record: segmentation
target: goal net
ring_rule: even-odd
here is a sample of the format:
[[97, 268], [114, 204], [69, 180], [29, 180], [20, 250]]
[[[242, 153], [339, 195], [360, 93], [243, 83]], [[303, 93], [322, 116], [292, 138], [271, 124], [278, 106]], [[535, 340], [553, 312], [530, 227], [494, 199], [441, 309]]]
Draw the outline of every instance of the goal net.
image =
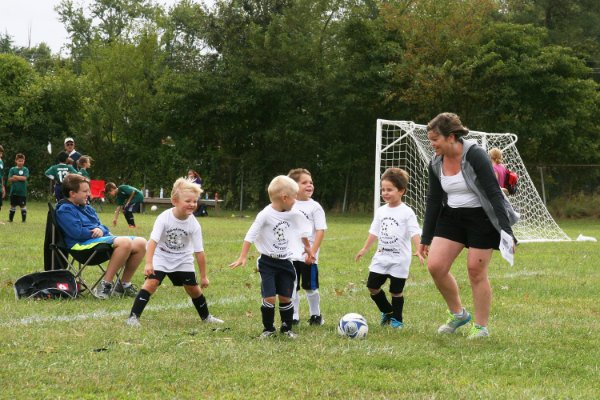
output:
[[[426, 204], [428, 180], [428, 165], [434, 153], [427, 138], [426, 126], [407, 121], [392, 121], [378, 119], [377, 124], [377, 132], [374, 205], [376, 210], [383, 203], [380, 196], [380, 177], [387, 168], [398, 167], [407, 171], [410, 177], [408, 191], [402, 200], [414, 210], [420, 222], [423, 222]], [[556, 223], [544, 205], [524, 165], [516, 147], [517, 135], [509, 133], [490, 133], [471, 131], [465, 138], [477, 141], [486, 151], [494, 147], [503, 151], [503, 163], [511, 170], [515, 171], [519, 177], [517, 192], [509, 197], [511, 203], [520, 216], [520, 220], [512, 228], [519, 242], [566, 241], [571, 240]]]

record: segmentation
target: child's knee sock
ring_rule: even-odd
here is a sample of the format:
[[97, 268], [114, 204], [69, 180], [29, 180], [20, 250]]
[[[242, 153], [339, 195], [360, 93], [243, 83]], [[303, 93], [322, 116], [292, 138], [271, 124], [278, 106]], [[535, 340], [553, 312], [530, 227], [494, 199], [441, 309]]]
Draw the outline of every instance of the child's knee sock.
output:
[[198, 313], [202, 320], [206, 319], [209, 315], [209, 313], [207, 305], [206, 300], [203, 294], [200, 295], [200, 296], [194, 299], [192, 299], [192, 301]]
[[134, 220], [133, 213], [129, 211], [124, 211], [123, 213], [126, 220], [129, 226], [135, 226], [135, 222]]
[[279, 310], [282, 323], [281, 330], [283, 332], [289, 331], [292, 327], [293, 313], [293, 306], [292, 302], [284, 303], [283, 304], [280, 300], [279, 305]]
[[388, 300], [383, 290], [381, 290], [375, 295], [371, 295], [372, 300], [375, 302], [379, 309], [382, 313], [389, 314], [393, 312], [393, 310], [392, 306]]
[[320, 306], [320, 294], [317, 288], [314, 290], [306, 290], [306, 295], [309, 306], [310, 316], [316, 315], [321, 315]]
[[403, 312], [404, 298], [403, 296], [397, 297], [392, 296], [392, 304], [394, 317], [397, 320], [401, 322], [403, 321]]
[[299, 311], [300, 303], [299, 294], [297, 289], [295, 289], [292, 297], [293, 309], [293, 319], [295, 320], [299, 320]]
[[147, 291], [145, 289], [141, 289], [138, 293], [134, 301], [130, 314], [130, 316], [135, 316], [139, 318], [149, 301], [151, 294]]
[[269, 303], [263, 300], [261, 308], [262, 319], [264, 330], [275, 331], [274, 322], [275, 313], [274, 304]]
[[21, 208], [22, 222], [25, 222], [26, 220], [27, 213], [27, 209], [24, 207], [25, 208]]
[[9, 221], [12, 222], [16, 211], [16, 208], [11, 207], [9, 210]]

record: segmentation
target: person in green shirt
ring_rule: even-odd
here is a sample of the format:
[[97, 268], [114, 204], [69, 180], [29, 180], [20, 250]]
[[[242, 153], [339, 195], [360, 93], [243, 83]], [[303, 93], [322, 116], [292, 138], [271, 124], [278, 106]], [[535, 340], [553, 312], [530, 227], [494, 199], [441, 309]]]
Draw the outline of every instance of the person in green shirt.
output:
[[11, 183], [10, 192], [10, 199], [11, 205], [9, 213], [9, 222], [13, 222], [14, 215], [16, 211], [17, 204], [21, 208], [22, 222], [25, 223], [27, 212], [26, 208], [27, 188], [27, 180], [29, 176], [29, 172], [28, 168], [24, 166], [25, 160], [24, 154], [18, 153], [15, 158], [15, 162], [16, 166], [10, 169], [8, 175], [8, 182]]
[[88, 182], [91, 178], [90, 175], [87, 169], [91, 167], [91, 164], [93, 160], [90, 156], [84, 155], [82, 155], [78, 160], [77, 162], [78, 172], [83, 176], [88, 179]]
[[130, 228], [134, 228], [136, 227], [133, 214], [133, 211], [136, 207], [138, 203], [142, 203], [144, 199], [142, 191], [132, 186], [126, 185], [121, 185], [117, 187], [113, 182], [108, 182], [105, 187], [105, 194], [115, 198], [117, 205], [113, 220], [113, 225], [117, 227], [118, 216], [122, 208], [123, 214]]
[[72, 173], [79, 173], [72, 165], [67, 164], [67, 160], [69, 157], [68, 153], [63, 151], [58, 154], [58, 163], [48, 168], [44, 173], [49, 179], [53, 180], [54, 184], [54, 194], [57, 202], [63, 198], [62, 189], [62, 184], [63, 180], [67, 174]]

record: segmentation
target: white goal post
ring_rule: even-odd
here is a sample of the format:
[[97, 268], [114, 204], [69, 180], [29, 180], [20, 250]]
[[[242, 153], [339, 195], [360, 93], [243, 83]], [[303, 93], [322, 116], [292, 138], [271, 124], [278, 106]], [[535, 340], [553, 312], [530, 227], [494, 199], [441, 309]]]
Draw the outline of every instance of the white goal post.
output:
[[[426, 203], [428, 180], [428, 165], [434, 153], [427, 138], [426, 126], [409, 121], [394, 121], [378, 119], [377, 126], [374, 205], [375, 211], [382, 203], [380, 192], [380, 177], [387, 168], [398, 167], [407, 171], [410, 177], [408, 190], [403, 199], [415, 212], [420, 223], [423, 222]], [[513, 227], [516, 238], [521, 242], [566, 241], [571, 240], [560, 228], [547, 210], [534, 185], [524, 165], [516, 147], [517, 135], [510, 133], [490, 133], [471, 131], [465, 138], [477, 141], [486, 151], [494, 147], [503, 151], [503, 163], [511, 170], [515, 171], [519, 177], [517, 193], [508, 197], [516, 211], [520, 213], [521, 218]]]

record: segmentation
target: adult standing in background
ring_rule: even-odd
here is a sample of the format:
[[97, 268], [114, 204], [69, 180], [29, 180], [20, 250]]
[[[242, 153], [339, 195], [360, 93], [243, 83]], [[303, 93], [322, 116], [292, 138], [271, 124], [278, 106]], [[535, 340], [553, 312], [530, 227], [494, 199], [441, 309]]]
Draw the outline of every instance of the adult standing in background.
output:
[[492, 295], [492, 291], [488, 276], [488, 269], [493, 250], [499, 248], [501, 229], [511, 235], [516, 243], [509, 221], [502, 194], [486, 151], [475, 142], [462, 139], [469, 131], [462, 124], [458, 116], [452, 113], [441, 113], [427, 124], [427, 135], [435, 154], [429, 165], [429, 185], [420, 250], [421, 254], [428, 255], [428, 269], [438, 289], [446, 302], [450, 316], [446, 323], [439, 327], [438, 332], [442, 334], [450, 334], [471, 321], [471, 314], [463, 307], [457, 283], [450, 270], [454, 261], [464, 248], [468, 248], [467, 259], [467, 269], [472, 291], [474, 311], [474, 323], [468, 337], [472, 339], [489, 336], [488, 325]]
[[73, 167], [77, 169], [77, 162], [81, 155], [78, 151], [75, 150], [75, 143], [73, 138], [71, 137], [67, 137], [64, 141], [64, 147], [65, 151], [69, 156], [69, 157], [73, 162]]

